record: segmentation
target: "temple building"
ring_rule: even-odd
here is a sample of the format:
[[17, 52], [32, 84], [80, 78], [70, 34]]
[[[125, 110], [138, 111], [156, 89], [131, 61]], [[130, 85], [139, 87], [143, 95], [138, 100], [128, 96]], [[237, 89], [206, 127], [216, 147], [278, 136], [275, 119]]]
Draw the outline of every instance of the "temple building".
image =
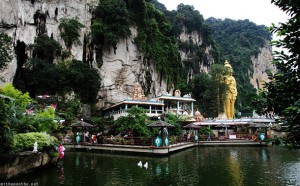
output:
[[167, 92], [162, 92], [156, 97], [151, 99], [147, 99], [143, 93], [142, 88], [140, 84], [136, 83], [134, 87], [134, 91], [132, 97], [124, 100], [115, 104], [104, 110], [107, 116], [113, 117], [115, 121], [121, 116], [127, 116], [127, 110], [134, 106], [143, 108], [147, 110], [147, 115], [150, 117], [160, 117], [163, 113], [169, 112], [174, 114], [180, 117], [190, 118], [194, 118], [194, 108], [193, 102], [197, 100], [191, 98], [191, 95], [189, 94], [182, 96], [180, 90], [175, 90], [174, 95]]

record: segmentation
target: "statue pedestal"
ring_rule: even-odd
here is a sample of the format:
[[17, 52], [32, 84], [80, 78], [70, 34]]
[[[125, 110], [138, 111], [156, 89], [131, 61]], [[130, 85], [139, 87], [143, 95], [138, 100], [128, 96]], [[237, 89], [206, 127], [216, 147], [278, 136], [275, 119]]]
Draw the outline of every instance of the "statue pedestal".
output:
[[220, 113], [217, 118], [219, 120], [227, 120], [228, 119], [225, 113]]

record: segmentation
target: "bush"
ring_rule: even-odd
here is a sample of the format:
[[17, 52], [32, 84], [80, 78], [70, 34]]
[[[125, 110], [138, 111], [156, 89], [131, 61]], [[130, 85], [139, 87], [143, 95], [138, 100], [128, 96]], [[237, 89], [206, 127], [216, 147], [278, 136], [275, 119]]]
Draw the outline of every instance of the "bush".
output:
[[69, 50], [70, 49], [74, 42], [79, 41], [80, 33], [81, 28], [85, 26], [81, 23], [80, 23], [78, 18], [61, 18], [60, 21], [59, 27], [58, 27], [60, 31], [60, 34], [65, 43]]
[[23, 133], [14, 135], [11, 147], [12, 151], [16, 152], [19, 151], [28, 151], [26, 150], [32, 151], [34, 143], [37, 142], [38, 144], [38, 149], [39, 151], [49, 149], [55, 144], [58, 144], [58, 140], [56, 138], [52, 137], [50, 137], [50, 135], [46, 133], [31, 132], [29, 133]]

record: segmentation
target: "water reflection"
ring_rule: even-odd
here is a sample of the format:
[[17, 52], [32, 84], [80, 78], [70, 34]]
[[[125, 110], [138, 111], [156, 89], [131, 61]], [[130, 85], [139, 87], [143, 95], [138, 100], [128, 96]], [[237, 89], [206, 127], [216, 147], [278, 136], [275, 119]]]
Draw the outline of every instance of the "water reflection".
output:
[[[24, 182], [39, 183], [39, 185], [296, 185], [300, 183], [300, 178], [298, 174], [300, 171], [300, 156], [298, 151], [288, 151], [284, 148], [270, 147], [201, 147], [189, 149], [179, 152], [167, 157], [156, 157], [134, 156], [112, 154], [79, 152], [73, 153], [66, 153], [61, 167], [51, 167], [38, 172], [31, 175], [16, 179], [16, 182]], [[148, 169], [137, 165], [139, 161], [148, 162]]]
[[59, 159], [58, 160], [57, 164], [58, 182], [60, 184], [64, 184], [64, 178], [65, 180], [64, 173], [64, 167], [63, 160]]
[[268, 160], [268, 157], [267, 150], [262, 148], [261, 151], [261, 156], [263, 162], [264, 160], [264, 162]]
[[169, 159], [167, 158], [166, 157], [164, 161], [162, 158], [161, 160], [163, 161], [157, 162], [159, 163], [152, 161], [153, 165], [153, 170], [155, 170], [155, 172], [154, 172], [156, 176], [165, 176], [169, 175], [170, 171], [169, 173], [169, 162], [167, 161], [165, 161]]
[[230, 174], [232, 178], [232, 185], [239, 186], [244, 185], [243, 175], [243, 171], [241, 170], [240, 165], [238, 158], [238, 154], [237, 150], [232, 149], [231, 151], [230, 149], [229, 163], [228, 167], [229, 166]]

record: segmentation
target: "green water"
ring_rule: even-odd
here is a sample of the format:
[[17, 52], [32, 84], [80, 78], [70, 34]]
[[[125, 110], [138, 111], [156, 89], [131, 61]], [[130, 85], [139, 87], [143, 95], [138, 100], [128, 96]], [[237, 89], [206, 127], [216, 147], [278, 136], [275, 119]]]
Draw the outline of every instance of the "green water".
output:
[[[214, 186], [223, 185], [228, 185], [232, 186], [237, 185], [269, 185], [273, 186], [286, 185], [300, 185], [300, 151], [290, 151], [281, 147], [195, 147], [182, 151], [178, 152], [167, 157], [151, 157], [141, 156], [121, 155], [102, 153], [74, 152], [67, 152], [62, 162], [61, 167], [56, 166], [50, 167], [12, 181], [18, 183], [22, 182], [34, 185], [84, 185], [88, 186], [93, 185], [151, 185], [155, 186], [160, 185], [210, 185]], [[138, 167], [138, 161], [148, 162], [148, 169]]]

